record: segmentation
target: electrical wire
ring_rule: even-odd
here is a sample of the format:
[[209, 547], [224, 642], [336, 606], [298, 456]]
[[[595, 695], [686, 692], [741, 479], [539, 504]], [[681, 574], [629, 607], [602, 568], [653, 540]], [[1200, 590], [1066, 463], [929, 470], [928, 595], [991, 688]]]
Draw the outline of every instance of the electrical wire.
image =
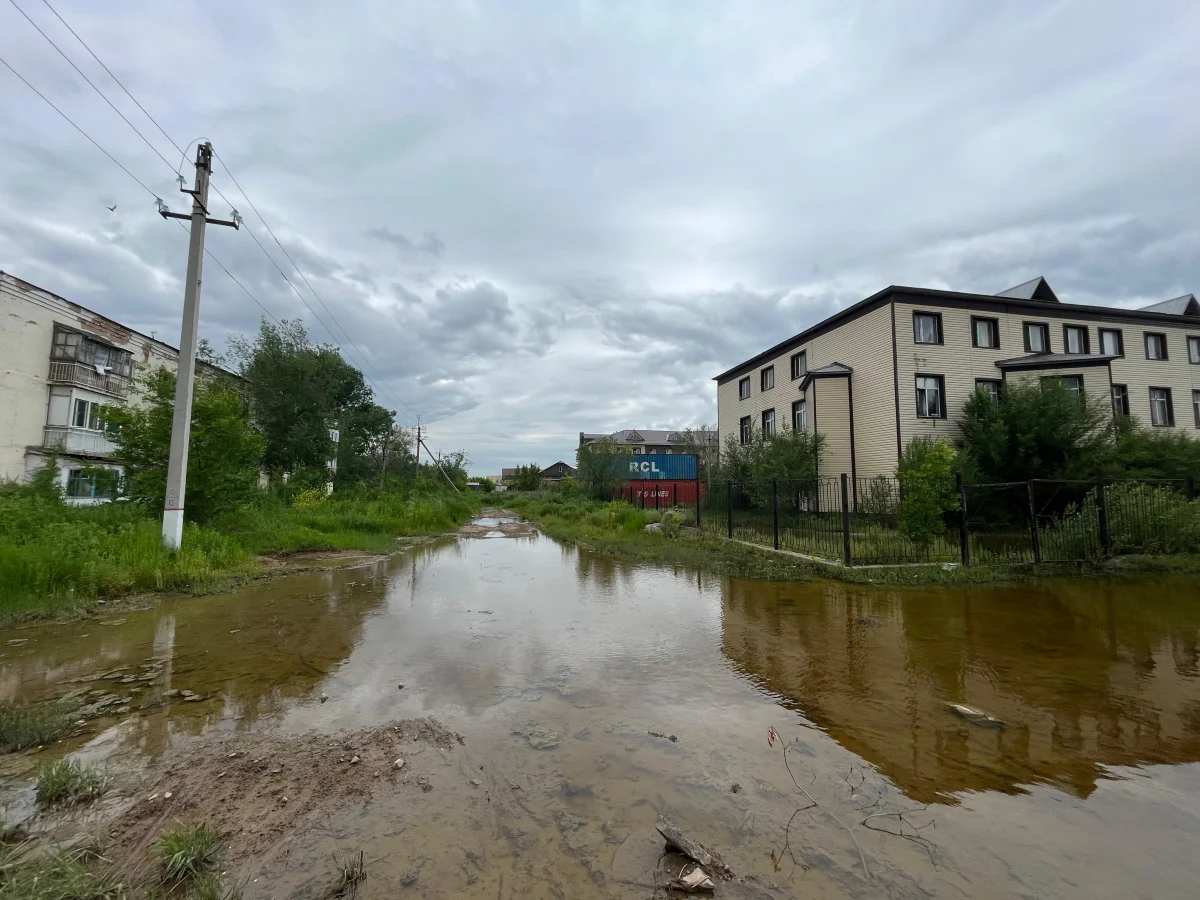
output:
[[[299, 274], [334, 324], [358, 355], [356, 360], [366, 364], [380, 381], [372, 385], [385, 396], [415, 415], [415, 410], [389, 389], [383, 385], [383, 377], [367, 356], [349, 335], [325, 302], [309, 281], [301, 268], [297, 265], [227, 165], [214, 151], [222, 167], [249, 204], [275, 242], [293, 267]], [[141, 132], [88, 77], [37, 23], [13, 0], [8, 1], [72, 67], [162, 161], [177, 174], [180, 167], [172, 165]], [[186, 154], [159, 123], [65, 19], [47, 0], [43, 0], [44, 4], [124, 92], [147, 117], [174, 148], [180, 152], [182, 158], [186, 160]], [[303, 296], [271, 256], [248, 226], [247, 230], [260, 250], [281, 274], [304, 305], [336, 342], [336, 335], [308, 303]], [[217, 186], [210, 184], [214, 191], [232, 208], [233, 204]], [[31, 84], [9, 67], [19, 78], [32, 88]], [[158, 200], [157, 195], [143, 184], [142, 186]], [[212, 257], [232, 278], [232, 273]], [[49, 104], [49, 99], [37, 92]], [[108, 155], [100, 145], [95, 145]], [[234, 279], [242, 289], [247, 289]], [[91, 140], [82, 130], [75, 126], [82, 133]], [[262, 307], [270, 317], [269, 311]], [[126, 168], [127, 174], [133, 175]], [[272, 320], [278, 322], [272, 315]], [[211, 253], [205, 252], [211, 257]]]

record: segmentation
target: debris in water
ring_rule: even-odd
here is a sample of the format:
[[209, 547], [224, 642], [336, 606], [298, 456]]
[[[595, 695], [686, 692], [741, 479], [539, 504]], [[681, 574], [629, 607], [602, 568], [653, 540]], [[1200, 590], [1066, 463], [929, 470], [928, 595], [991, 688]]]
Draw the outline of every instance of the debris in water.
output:
[[325, 703], [329, 698], [327, 694], [322, 693], [319, 699], [321, 703]]
[[657, 731], [651, 730], [647, 733], [653, 737], [669, 740], [670, 742], [674, 743], [678, 742], [677, 736], [673, 734], [667, 734]]
[[706, 868], [724, 877], [731, 877], [732, 873], [719, 857], [709, 851], [702, 845], [685, 834], [676, 826], [664, 817], [660, 816], [659, 820], [655, 827], [666, 841], [668, 845], [682, 853]]
[[713, 878], [698, 864], [692, 864], [691, 869], [686, 869], [668, 885], [669, 889], [676, 890], [688, 893], [711, 892], [715, 891], [715, 884]]
[[235, 634], [239, 633], [241, 629], [233, 629], [229, 631], [229, 634]]
[[740, 793], [742, 789], [740, 783], [734, 783], [731, 787], [731, 792], [735, 794]]
[[980, 727], [1001, 728], [1006, 727], [1004, 722], [987, 714], [982, 711], [966, 705], [957, 703], [949, 703], [948, 706], [951, 711], [975, 725]]
[[397, 686], [399, 690], [403, 690], [404, 688], [404, 684], [399, 682]]

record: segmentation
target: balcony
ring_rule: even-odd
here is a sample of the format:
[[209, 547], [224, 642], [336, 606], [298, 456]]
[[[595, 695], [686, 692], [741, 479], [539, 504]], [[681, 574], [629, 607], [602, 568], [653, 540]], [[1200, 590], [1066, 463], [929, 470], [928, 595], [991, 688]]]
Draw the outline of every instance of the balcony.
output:
[[44, 426], [43, 448], [62, 452], [84, 454], [98, 456], [109, 456], [116, 447], [104, 432], [84, 428], [68, 426]]
[[48, 379], [52, 383], [75, 385], [121, 398], [127, 395], [130, 384], [130, 378], [110, 372], [100, 373], [95, 366], [70, 360], [51, 360]]

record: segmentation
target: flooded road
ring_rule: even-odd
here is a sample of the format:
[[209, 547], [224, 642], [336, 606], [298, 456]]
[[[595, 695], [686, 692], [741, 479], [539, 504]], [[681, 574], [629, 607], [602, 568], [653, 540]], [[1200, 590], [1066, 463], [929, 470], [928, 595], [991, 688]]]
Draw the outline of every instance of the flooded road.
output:
[[[321, 811], [241, 868], [249, 897], [318, 896], [334, 852], [364, 851], [370, 866], [362, 897], [649, 897], [661, 844], [652, 826], [663, 813], [751, 879], [721, 889], [735, 897], [1192, 897], [1200, 869], [1200, 579], [1071, 582], [1024, 587], [888, 590], [839, 585], [749, 582], [618, 562], [532, 535], [510, 536], [493, 520], [479, 523], [478, 537], [444, 540], [371, 564], [264, 583], [227, 596], [186, 600], [67, 625], [23, 627], [0, 634], [0, 697], [23, 700], [49, 698], [82, 687], [119, 693], [130, 712], [98, 721], [60, 749], [3, 761], [10, 819], [28, 806], [29, 770], [49, 753], [70, 751], [132, 769], [175, 749], [234, 735], [269, 738], [360, 730], [398, 719], [433, 717], [464, 738], [463, 745], [413, 747], [410, 766], [428, 780], [428, 790], [388, 784], [368, 795]], [[956, 701], [1002, 720], [1004, 728], [982, 728], [949, 709]]]

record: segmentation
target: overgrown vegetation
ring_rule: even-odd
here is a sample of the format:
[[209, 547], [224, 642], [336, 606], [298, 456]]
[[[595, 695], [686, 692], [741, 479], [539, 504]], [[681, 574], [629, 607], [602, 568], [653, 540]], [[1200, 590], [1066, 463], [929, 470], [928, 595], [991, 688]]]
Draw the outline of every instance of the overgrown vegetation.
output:
[[68, 759], [61, 759], [39, 767], [37, 775], [37, 800], [40, 805], [75, 805], [89, 802], [97, 798], [104, 792], [107, 780], [103, 773]]
[[29, 862], [17, 863], [6, 857], [2, 869], [3, 882], [0, 886], [0, 900], [124, 900], [131, 895], [132, 883], [110, 865], [92, 858], [92, 854], [85, 849], [54, 853]]
[[717, 481], [741, 482], [754, 502], [767, 502], [771, 480], [786, 481], [808, 481], [818, 477], [826, 443], [823, 435], [792, 430], [785, 427], [772, 434], [765, 435], [755, 427], [752, 431], [751, 439], [744, 445], [731, 435], [722, 449]]
[[64, 701], [55, 701], [28, 704], [12, 703], [0, 703], [0, 751], [11, 752], [46, 744], [58, 739], [70, 728], [74, 706]]
[[[959, 507], [953, 474], [956, 457], [955, 449], [945, 440], [918, 435], [906, 446], [897, 471], [900, 498], [899, 509], [899, 524], [901, 532], [922, 552], [927, 553], [935, 541], [943, 535], [946, 529], [946, 513]], [[868, 492], [868, 500], [875, 504], [880, 501]]]
[[202, 824], [194, 826], [179, 824], [168, 829], [154, 845], [152, 849], [153, 855], [158, 859], [162, 882], [169, 884], [177, 884], [195, 879], [212, 872], [224, 848], [216, 832], [210, 825]]
[[613, 495], [621, 484], [628, 480], [629, 453], [609, 437], [604, 437], [580, 446], [577, 451], [577, 473], [576, 480], [591, 499], [598, 500], [607, 499]]
[[541, 486], [541, 469], [536, 463], [522, 465], [517, 467], [509, 485], [510, 489], [520, 491], [537, 491]]

